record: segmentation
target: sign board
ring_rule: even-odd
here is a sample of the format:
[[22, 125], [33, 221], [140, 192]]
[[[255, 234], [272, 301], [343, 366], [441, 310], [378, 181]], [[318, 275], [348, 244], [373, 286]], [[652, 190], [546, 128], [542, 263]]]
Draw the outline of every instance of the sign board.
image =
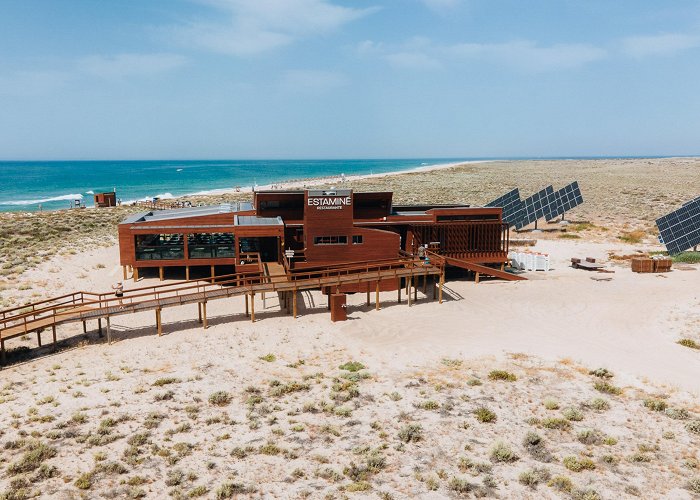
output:
[[325, 191], [317, 190], [309, 191], [307, 199], [307, 207], [316, 207], [316, 210], [341, 210], [352, 205], [352, 192], [349, 190], [329, 190]]

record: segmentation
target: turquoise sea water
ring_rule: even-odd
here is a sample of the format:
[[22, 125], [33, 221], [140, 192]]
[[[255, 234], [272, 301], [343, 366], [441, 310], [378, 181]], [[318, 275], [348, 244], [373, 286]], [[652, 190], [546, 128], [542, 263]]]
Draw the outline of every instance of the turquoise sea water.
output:
[[93, 206], [92, 193], [116, 190], [123, 203], [156, 197], [163, 199], [194, 194], [213, 194], [222, 190], [260, 186], [291, 180], [317, 177], [379, 173], [411, 170], [422, 166], [457, 161], [462, 159], [432, 159], [333, 160], [279, 160], [117, 161], [66, 161], [0, 162], [0, 211], [35, 211], [41, 205], [43, 210], [68, 208], [72, 200], [82, 197], [88, 206]]

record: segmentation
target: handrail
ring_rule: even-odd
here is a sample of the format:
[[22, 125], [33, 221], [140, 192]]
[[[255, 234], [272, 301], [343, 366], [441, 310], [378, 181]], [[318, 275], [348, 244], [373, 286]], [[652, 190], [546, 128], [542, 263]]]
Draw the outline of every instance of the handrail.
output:
[[[272, 278], [285, 278], [279, 283], [273, 284], [273, 288], [280, 287], [285, 283], [294, 282], [298, 286], [310, 281], [322, 286], [325, 279], [363, 273], [371, 273], [375, 271], [380, 275], [382, 271], [394, 271], [393, 275], [397, 276], [396, 271], [401, 268], [408, 268], [413, 269], [424, 266], [424, 262], [413, 259], [394, 259], [396, 260], [369, 263], [339, 267], [334, 269], [316, 270], [303, 270], [290, 275], [273, 275], [265, 277], [260, 274], [250, 273], [242, 273], [231, 275], [231, 279], [210, 283], [203, 280], [193, 280], [167, 285], [160, 285], [131, 290], [128, 296], [117, 297], [110, 293], [97, 294], [90, 292], [78, 292], [59, 297], [59, 299], [81, 295], [79, 305], [87, 307], [96, 306], [100, 309], [138, 304], [153, 300], [157, 301], [165, 298], [178, 297], [200, 293], [206, 298], [208, 292], [222, 289], [228, 285], [234, 285], [238, 287], [245, 287], [264, 284], [264, 279], [272, 281]], [[26, 327], [30, 317], [35, 322], [48, 316], [39, 317], [43, 313], [48, 313], [55, 318], [75, 314], [74, 310], [62, 308], [68, 303], [64, 303], [23, 314], [4, 318], [0, 323], [6, 325], [11, 322], [20, 322]], [[149, 300], [139, 300], [147, 297]], [[46, 303], [52, 300], [40, 301]], [[10, 326], [19, 326], [16, 323]]]

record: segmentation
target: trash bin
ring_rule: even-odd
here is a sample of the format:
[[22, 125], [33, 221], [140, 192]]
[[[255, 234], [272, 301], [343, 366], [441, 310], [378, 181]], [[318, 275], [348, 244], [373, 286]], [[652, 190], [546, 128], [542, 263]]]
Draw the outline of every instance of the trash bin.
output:
[[331, 320], [334, 322], [339, 321], [343, 321], [347, 320], [347, 316], [346, 295], [341, 293], [336, 293], [331, 295], [330, 294], [331, 314]]

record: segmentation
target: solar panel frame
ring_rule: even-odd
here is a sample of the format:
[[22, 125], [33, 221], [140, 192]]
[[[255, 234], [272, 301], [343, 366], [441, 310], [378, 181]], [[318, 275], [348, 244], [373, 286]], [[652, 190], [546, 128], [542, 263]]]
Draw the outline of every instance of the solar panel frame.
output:
[[675, 255], [694, 247], [700, 244], [700, 197], [686, 203], [680, 208], [658, 219], [656, 223], [660, 233], [660, 240], [666, 247], [670, 255]]
[[523, 207], [522, 216], [515, 225], [516, 229], [520, 229], [542, 218], [553, 218], [551, 214], [557, 209], [557, 202], [553, 186], [550, 185], [523, 201]]
[[520, 197], [519, 190], [520, 189], [516, 188], [511, 191], [487, 204], [486, 207], [500, 207], [503, 211], [502, 220], [511, 226], [516, 224], [520, 218], [523, 207], [523, 202]]
[[577, 181], [575, 181], [555, 192], [556, 204], [556, 209], [552, 211], [550, 218], [546, 218], [547, 221], [550, 221], [583, 203], [583, 198]]

